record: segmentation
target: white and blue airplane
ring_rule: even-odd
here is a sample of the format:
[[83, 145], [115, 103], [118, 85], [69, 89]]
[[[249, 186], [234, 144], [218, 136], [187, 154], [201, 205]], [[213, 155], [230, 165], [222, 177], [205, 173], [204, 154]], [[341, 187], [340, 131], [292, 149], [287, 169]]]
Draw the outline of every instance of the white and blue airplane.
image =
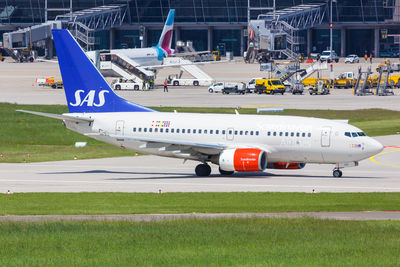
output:
[[62, 115], [20, 110], [20, 111], [62, 120], [68, 129], [107, 143], [148, 154], [198, 161], [200, 164], [194, 169], [197, 176], [208, 176], [211, 172], [210, 163], [219, 165], [219, 172], [223, 175], [229, 175], [235, 172], [259, 172], [268, 169], [300, 169], [309, 163], [334, 165], [333, 176], [342, 177], [342, 168], [346, 167], [357, 166], [359, 161], [370, 157], [382, 151], [383, 147], [379, 142], [365, 135], [363, 131], [346, 123], [332, 120], [291, 116], [223, 114], [170, 113], [160, 112], [128, 101], [116, 95], [70, 33], [66, 30], [52, 30], [59, 61], [69, 112]]

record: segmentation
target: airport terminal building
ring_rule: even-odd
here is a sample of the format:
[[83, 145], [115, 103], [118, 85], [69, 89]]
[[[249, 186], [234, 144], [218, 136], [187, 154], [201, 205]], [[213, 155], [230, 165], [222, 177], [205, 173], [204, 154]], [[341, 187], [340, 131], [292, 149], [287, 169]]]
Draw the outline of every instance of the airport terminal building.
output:
[[[86, 16], [95, 16], [98, 21], [101, 16], [99, 7], [104, 6], [103, 10], [110, 8], [119, 8], [118, 18], [122, 23], [110, 27], [96, 28], [93, 48], [99, 49], [118, 48], [131, 48], [145, 46], [151, 46], [156, 44], [170, 8], [176, 10], [174, 40], [192, 41], [196, 50], [211, 50], [232, 51], [237, 57], [247, 50], [248, 20], [257, 19], [258, 15], [268, 13], [273, 5], [273, 0], [140, 0], [39, 0], [2, 0], [0, 4], [0, 35], [6, 32], [42, 23], [49, 20], [54, 20], [61, 15], [79, 11]], [[393, 35], [400, 34], [400, 0], [333, 0], [332, 6], [333, 20], [333, 46], [335, 51], [342, 56], [354, 53], [360, 56], [372, 52], [376, 56], [388, 57], [393, 55], [398, 56], [399, 38]], [[306, 16], [295, 7], [313, 4], [321, 7], [322, 22], [309, 28], [301, 30], [299, 34], [303, 40], [300, 46], [300, 52], [307, 54], [324, 50], [329, 46], [329, 39], [330, 1], [322, 0], [276, 0], [276, 13], [284, 8], [299, 18]], [[103, 23], [115, 18], [102, 15]], [[66, 14], [62, 19], [69, 19]]]

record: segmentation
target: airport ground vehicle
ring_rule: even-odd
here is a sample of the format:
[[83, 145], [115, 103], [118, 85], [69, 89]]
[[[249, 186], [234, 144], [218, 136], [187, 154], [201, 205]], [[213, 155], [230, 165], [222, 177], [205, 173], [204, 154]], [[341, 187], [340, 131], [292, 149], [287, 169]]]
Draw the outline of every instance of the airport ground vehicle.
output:
[[352, 55], [348, 55], [345, 59], [344, 63], [359, 63], [359, 57], [356, 55], [354, 54], [350, 54]]
[[63, 81], [61, 80], [56, 81], [54, 77], [50, 77], [48, 78], [40, 78], [36, 79], [36, 84], [37, 82], [38, 86], [45, 86], [50, 87], [54, 89], [62, 89], [63, 87]]
[[221, 59], [220, 51], [212, 51], [213, 59], [213, 61], [220, 61]]
[[328, 62], [335, 61], [336, 63], [339, 62], [339, 58], [335, 52], [336, 51], [332, 51], [332, 54], [331, 51], [327, 50], [325, 51], [323, 51], [319, 59], [321, 62], [326, 61]]
[[167, 83], [168, 85], [179, 86], [209, 86], [212, 82], [212, 80], [208, 79], [187, 78], [178, 78], [182, 75], [176, 74], [170, 74], [167, 79]]
[[299, 95], [303, 94], [304, 90], [304, 85], [301, 83], [297, 83], [293, 85], [292, 84], [290, 92], [294, 95], [299, 94]]
[[304, 79], [302, 82], [305, 87], [316, 86], [317, 86], [318, 81], [323, 80], [321, 81], [325, 81], [329, 84], [330, 84], [330, 80], [329, 79], [321, 78], [316, 78], [311, 77]]
[[111, 83], [111, 87], [115, 90], [141, 90], [148, 89], [148, 86], [147, 88], [143, 88], [143, 83], [140, 83], [134, 80], [135, 79], [131, 79], [117, 78], [119, 79], [114, 79]]
[[255, 93], [255, 84], [257, 79], [267, 79], [265, 78], [252, 78], [247, 84], [246, 88], [247, 86], [247, 88], [246, 92], [249, 93]]
[[318, 80], [317, 85], [315, 86], [311, 86], [309, 89], [309, 94], [312, 95], [326, 95], [330, 93], [329, 86], [330, 88], [330, 84], [329, 81], [325, 80]]
[[230, 175], [236, 172], [261, 172], [268, 168], [275, 169], [303, 169], [307, 163], [334, 164], [333, 177], [342, 177], [342, 168], [358, 166], [358, 161], [368, 158], [382, 151], [384, 147], [379, 142], [366, 136], [363, 131], [349, 124], [332, 120], [302, 117], [228, 114], [207, 114], [158, 112], [150, 108], [136, 104], [120, 97], [113, 91], [70, 33], [66, 30], [53, 30], [53, 36], [58, 55], [59, 65], [65, 84], [65, 92], [69, 113], [55, 114], [33, 111], [18, 110], [23, 112], [62, 120], [65, 127], [94, 139], [139, 152], [200, 162], [195, 169], [196, 176], [210, 176], [211, 170], [209, 163], [218, 164], [221, 175]]
[[280, 79], [257, 79], [255, 85], [255, 92], [259, 94], [265, 93], [266, 94], [282, 94], [282, 96], [285, 92], [285, 87], [281, 81]]
[[341, 88], [348, 89], [352, 87], [353, 87], [356, 82], [356, 80], [353, 72], [343, 72], [345, 73], [341, 73], [338, 77], [334, 79], [333, 84], [334, 87], [337, 88]]
[[1, 52], [0, 54], [0, 61], [4, 61], [5, 60]]
[[231, 93], [237, 93], [244, 94], [246, 91], [246, 86], [244, 83], [228, 82], [220, 82], [212, 84], [208, 89], [208, 92], [211, 93], [217, 93], [219, 92], [228, 94]]

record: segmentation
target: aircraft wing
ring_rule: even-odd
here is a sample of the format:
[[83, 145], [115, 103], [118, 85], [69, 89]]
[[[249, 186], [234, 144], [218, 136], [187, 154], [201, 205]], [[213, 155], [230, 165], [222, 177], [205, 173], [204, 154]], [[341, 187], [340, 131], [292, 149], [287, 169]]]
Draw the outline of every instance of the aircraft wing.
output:
[[[129, 136], [117, 135], [105, 133], [90, 133], [84, 135], [89, 136], [98, 136], [102, 135], [104, 136], [108, 136], [112, 138], [123, 140], [130, 140], [148, 143], [158, 144], [161, 146], [183, 146], [188, 148], [186, 149], [206, 149], [212, 154], [218, 154], [220, 151], [231, 148], [239, 148], [234, 145], [227, 144], [209, 143], [203, 143], [183, 141], [176, 140], [172, 140], [156, 138]], [[261, 147], [258, 145], [247, 144], [239, 147], [242, 148], [257, 148], [266, 151], [267, 153], [271, 153], [275, 150], [268, 146], [264, 145]]]
[[162, 139], [156, 138], [143, 137], [129, 136], [118, 135], [103, 133], [101, 134], [86, 134], [87, 136], [100, 135], [108, 136], [112, 138], [119, 139], [130, 140], [149, 143], [156, 143], [170, 145], [177, 145], [193, 147], [206, 148], [220, 150], [226, 149], [228, 147], [218, 144], [211, 144], [192, 142], [173, 140]]
[[158, 65], [146, 66], [142, 66], [143, 68], [150, 69], [159, 69], [171, 67], [179, 67], [185, 65], [201, 65], [210, 64], [225, 63], [230, 61], [225, 60], [223, 61], [212, 61], [200, 62], [184, 63], [166, 64]]
[[15, 111], [22, 112], [37, 115], [42, 116], [49, 117], [51, 118], [65, 120], [77, 122], [93, 122], [93, 119], [89, 118], [80, 117], [76, 117], [67, 115], [63, 115], [48, 113], [33, 111], [19, 110], [17, 110]]
[[174, 56], [178, 57], [191, 56], [202, 54], [207, 54], [211, 52], [209, 51], [197, 51], [193, 52], [182, 52], [176, 53], [171, 56], [175, 57]]

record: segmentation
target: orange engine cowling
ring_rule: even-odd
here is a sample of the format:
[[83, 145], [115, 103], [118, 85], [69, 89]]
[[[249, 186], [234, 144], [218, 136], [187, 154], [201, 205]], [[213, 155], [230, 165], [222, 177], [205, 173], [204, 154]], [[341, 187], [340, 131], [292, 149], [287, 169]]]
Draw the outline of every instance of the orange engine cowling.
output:
[[263, 171], [267, 166], [267, 157], [266, 152], [259, 149], [249, 148], [240, 148], [236, 149], [229, 149], [222, 151], [219, 157], [219, 165], [222, 170], [227, 171], [252, 172]]
[[267, 168], [270, 169], [287, 169], [289, 170], [300, 169], [304, 168], [306, 164], [304, 163], [294, 163], [280, 162], [277, 162], [273, 163], [268, 163]]

